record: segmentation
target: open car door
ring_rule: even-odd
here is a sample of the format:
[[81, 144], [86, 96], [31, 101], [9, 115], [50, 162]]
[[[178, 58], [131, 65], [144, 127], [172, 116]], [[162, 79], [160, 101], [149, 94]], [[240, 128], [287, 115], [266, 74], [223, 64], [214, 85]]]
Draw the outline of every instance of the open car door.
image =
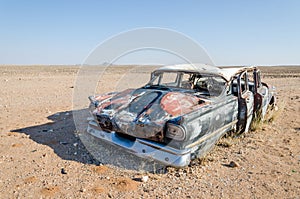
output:
[[266, 114], [269, 103], [271, 99], [269, 89], [267, 85], [261, 82], [261, 75], [259, 70], [257, 69], [255, 69], [253, 73], [255, 85], [255, 109], [254, 111], [256, 115], [259, 119], [264, 119], [264, 117]]
[[242, 133], [243, 132], [248, 132], [253, 116], [254, 104], [254, 98], [253, 94], [250, 90], [249, 87], [249, 83], [247, 71], [245, 71], [239, 75], [237, 79], [238, 87], [238, 121], [237, 128], [238, 132]]

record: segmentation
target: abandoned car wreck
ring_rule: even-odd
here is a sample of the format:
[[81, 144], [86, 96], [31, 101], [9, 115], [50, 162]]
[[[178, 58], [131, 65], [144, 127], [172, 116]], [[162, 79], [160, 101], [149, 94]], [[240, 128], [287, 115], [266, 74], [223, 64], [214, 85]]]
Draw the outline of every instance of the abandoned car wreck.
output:
[[149, 83], [139, 89], [130, 89], [120, 92], [114, 92], [90, 97], [90, 111], [93, 116], [90, 120], [87, 131], [89, 134], [114, 145], [119, 146], [125, 150], [140, 157], [154, 160], [166, 165], [177, 167], [183, 167], [188, 165], [192, 159], [203, 156], [209, 152], [220, 138], [228, 131], [247, 132], [254, 117], [264, 118], [269, 105], [275, 105], [274, 89], [262, 82], [259, 69], [253, 66], [247, 67], [220, 68], [203, 64], [185, 64], [183, 65], [163, 66], [152, 72]]

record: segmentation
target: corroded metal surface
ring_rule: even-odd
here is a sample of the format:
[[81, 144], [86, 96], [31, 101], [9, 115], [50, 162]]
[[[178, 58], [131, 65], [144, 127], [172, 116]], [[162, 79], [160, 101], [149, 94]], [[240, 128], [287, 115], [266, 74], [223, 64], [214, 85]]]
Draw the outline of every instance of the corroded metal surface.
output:
[[[91, 123], [88, 132], [93, 135], [113, 144], [118, 145], [136, 155], [146, 158], [150, 156], [145, 150], [155, 150], [150, 157], [164, 164], [181, 167], [187, 165], [191, 158], [200, 157], [207, 153], [214, 145], [221, 136], [229, 130], [248, 131], [253, 118], [259, 116], [263, 117], [269, 104], [275, 102], [274, 92], [265, 84], [261, 82], [259, 70], [255, 67], [228, 68], [224, 69], [202, 65], [185, 67], [181, 65], [160, 68], [152, 73], [150, 82], [142, 88], [130, 89], [117, 93], [110, 93], [90, 97], [91, 104], [90, 108], [95, 122]], [[249, 80], [249, 75], [253, 75], [253, 80]]]

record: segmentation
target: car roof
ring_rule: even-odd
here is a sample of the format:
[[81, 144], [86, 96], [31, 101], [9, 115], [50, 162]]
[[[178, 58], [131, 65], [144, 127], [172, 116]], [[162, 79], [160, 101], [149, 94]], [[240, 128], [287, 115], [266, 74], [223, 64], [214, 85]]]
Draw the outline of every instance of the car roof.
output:
[[253, 66], [249, 66], [233, 67], [218, 67], [205, 64], [180, 64], [176, 65], [171, 65], [163, 66], [155, 70], [155, 72], [183, 72], [192, 73], [209, 74], [221, 76], [228, 81], [229, 81], [237, 74], [241, 73], [242, 71], [249, 70], [253, 70], [257, 67]]

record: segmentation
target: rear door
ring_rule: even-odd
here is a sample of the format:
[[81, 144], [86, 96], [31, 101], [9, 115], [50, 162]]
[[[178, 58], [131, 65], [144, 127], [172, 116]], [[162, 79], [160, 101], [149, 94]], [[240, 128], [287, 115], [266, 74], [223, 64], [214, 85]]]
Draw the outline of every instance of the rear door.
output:
[[237, 79], [238, 87], [238, 123], [237, 130], [240, 132], [248, 132], [253, 116], [254, 102], [254, 98], [253, 94], [250, 90], [248, 76], [247, 71], [245, 71], [239, 75]]

